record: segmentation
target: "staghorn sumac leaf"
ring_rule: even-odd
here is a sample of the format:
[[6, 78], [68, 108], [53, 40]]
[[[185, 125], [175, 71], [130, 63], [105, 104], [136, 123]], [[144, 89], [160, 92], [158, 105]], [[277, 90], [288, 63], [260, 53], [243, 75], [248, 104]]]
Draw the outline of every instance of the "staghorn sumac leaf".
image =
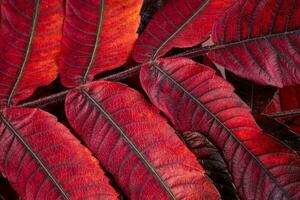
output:
[[194, 46], [208, 39], [214, 22], [235, 0], [169, 0], [153, 17], [144, 31], [137, 41], [135, 46], [133, 55], [135, 60], [140, 63], [162, 56], [174, 47], [184, 48]]
[[138, 28], [140, 20], [139, 12], [142, 5], [142, 0], [103, 0], [99, 1], [89, 0], [66, 0], [66, 16], [64, 24], [62, 44], [62, 53], [59, 64], [59, 68], [61, 80], [64, 86], [69, 87], [74, 87], [92, 80], [95, 75], [118, 67], [126, 62], [130, 54], [137, 36], [136, 32]]
[[130, 199], [220, 199], [219, 194], [209, 178], [204, 175], [204, 170], [197, 162], [195, 157], [185, 146], [180, 140], [173, 129], [169, 126], [167, 122], [151, 104], [147, 103], [141, 94], [134, 90], [124, 85], [117, 83], [102, 81], [91, 83], [78, 89], [74, 89], [66, 96], [65, 108], [67, 117], [71, 125], [98, 159], [107, 171], [111, 173], [119, 186]]
[[264, 85], [269, 85], [281, 87], [300, 83], [300, 19], [300, 0], [239, 0], [221, 17], [218, 20], [213, 28], [212, 39], [216, 45], [208, 55], [213, 61], [223, 66], [237, 75]]
[[16, 104], [21, 100], [25, 99], [31, 95], [37, 87], [47, 85], [55, 79], [57, 75], [57, 58], [60, 51], [60, 41], [62, 36], [63, 14], [63, 0], [36, 0], [32, 1], [14, 0], [3, 0], [1, 10], [1, 20], [0, 57], [0, 108]]
[[239, 199], [238, 195], [231, 176], [227, 169], [227, 165], [218, 149], [202, 134], [198, 132], [192, 132], [188, 131], [181, 134], [180, 136], [187, 146], [196, 156], [199, 162], [203, 167], [206, 171], [206, 173], [213, 181], [215, 185], [219, 191], [223, 200], [232, 200]]
[[68, 129], [58, 122], [55, 117], [43, 111], [37, 109], [19, 108], [7, 108], [0, 115], [0, 170], [6, 176], [13, 187], [19, 194], [22, 199], [39, 199], [43, 200], [48, 199], [110, 199], [117, 199], [117, 194], [109, 184], [109, 180], [101, 169], [97, 160], [91, 156], [90, 151], [83, 147], [77, 139], [70, 133]]
[[266, 134], [263, 134], [250, 113], [250, 109], [245, 105], [233, 91], [233, 87], [219, 76], [211, 69], [185, 58], [178, 59], [160, 59], [149, 64], [144, 64], [141, 70], [140, 75], [142, 85], [151, 100], [172, 122], [177, 130], [182, 131], [197, 131], [205, 134], [218, 149], [221, 149], [241, 198], [246, 199], [300, 199], [300, 159], [296, 152], [288, 148], [281, 143]]

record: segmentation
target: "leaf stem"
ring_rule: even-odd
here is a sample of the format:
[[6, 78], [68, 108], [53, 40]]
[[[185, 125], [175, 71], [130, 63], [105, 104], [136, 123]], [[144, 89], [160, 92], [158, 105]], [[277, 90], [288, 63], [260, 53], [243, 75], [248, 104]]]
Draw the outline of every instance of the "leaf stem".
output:
[[[65, 97], [67, 94], [71, 89], [67, 89], [67, 90], [48, 96], [31, 101], [23, 103], [19, 105], [15, 106], [16, 107], [37, 107], [42, 108], [48, 105], [63, 101]], [[110, 75], [100, 79], [98, 80], [117, 81], [121, 81], [131, 77], [137, 74], [138, 74], [139, 71], [141, 67], [141, 64], [134, 66], [127, 69], [121, 72]], [[72, 89], [77, 89], [87, 84], [89, 83], [87, 83]]]

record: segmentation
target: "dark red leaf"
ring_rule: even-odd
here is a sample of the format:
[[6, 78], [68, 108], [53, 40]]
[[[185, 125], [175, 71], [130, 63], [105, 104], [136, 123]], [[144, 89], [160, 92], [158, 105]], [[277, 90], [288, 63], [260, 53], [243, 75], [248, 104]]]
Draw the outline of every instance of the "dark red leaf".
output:
[[74, 87], [93, 79], [95, 75], [118, 67], [126, 62], [131, 52], [134, 43], [137, 37], [136, 32], [138, 28], [140, 20], [139, 12], [142, 5], [142, 0], [133, 0], [129, 1], [119, 0], [102, 1], [86, 0], [67, 0], [66, 5], [66, 16], [64, 24], [64, 33], [62, 43], [62, 53], [59, 68], [62, 84], [67, 87]]
[[145, 30], [139, 38], [134, 49], [134, 58], [136, 61], [141, 63], [154, 58], [162, 56], [174, 47], [184, 48], [194, 46], [204, 41], [209, 37], [214, 21], [232, 4], [233, 0], [169, 0], [152, 18]]
[[184, 141], [188, 147], [196, 156], [201, 165], [203, 166], [206, 171], [206, 173], [213, 181], [215, 185], [219, 191], [223, 200], [232, 200], [239, 199], [235, 186], [234, 186], [232, 178], [227, 169], [227, 165], [221, 155], [219, 151], [205, 136], [198, 132], [184, 132], [181, 137]]
[[266, 108], [264, 111], [264, 113], [268, 114], [275, 113], [279, 113], [283, 111], [292, 111], [298, 109], [300, 109], [300, 85], [295, 85], [297, 86], [291, 86], [280, 89], [279, 90], [275, 95], [272, 101]]
[[0, 68], [0, 108], [16, 104], [21, 100], [25, 99], [31, 95], [37, 87], [47, 85], [55, 79], [57, 74], [57, 58], [60, 51], [60, 42], [62, 34], [63, 14], [63, 0], [37, 0], [33, 1], [13, 0], [3, 0], [1, 11], [2, 15], [1, 20], [1, 32], [0, 47], [1, 51]]
[[289, 128], [295, 132], [299, 137], [300, 135], [300, 117], [298, 117], [288, 122], [285, 123], [289, 126]]
[[141, 11], [141, 22], [138, 31], [138, 33], [142, 33], [145, 28], [151, 19], [152, 17], [156, 12], [167, 0], [144, 0], [143, 3], [143, 5]]
[[237, 75], [264, 85], [272, 85], [277, 87], [281, 87], [300, 83], [300, 38], [300, 0], [239, 0], [217, 21], [214, 27], [212, 37], [213, 41], [217, 46], [209, 54], [210, 58], [215, 62], [223, 66]]
[[226, 70], [226, 80], [230, 82], [235, 88], [235, 91], [244, 102], [251, 108], [252, 112], [252, 113], [259, 114], [263, 112], [263, 111], [266, 107], [272, 100], [276, 91], [276, 88], [272, 88], [274, 87], [260, 85], [250, 81], [238, 77], [232, 73]]
[[15, 191], [13, 190], [8, 182], [6, 178], [1, 177], [1, 173], [0, 175], [0, 199], [3, 200], [18, 200], [19, 198], [19, 197]]
[[182, 58], [180, 59], [161, 59], [143, 66], [140, 74], [142, 86], [154, 104], [165, 113], [179, 131], [185, 131], [189, 130], [202, 132], [215, 144], [218, 149], [221, 149], [225, 159], [228, 163], [234, 182], [237, 187], [240, 196], [245, 199], [300, 199], [300, 159], [296, 152], [291, 150], [271, 137], [262, 132], [251, 115], [248, 107], [233, 93], [233, 87], [220, 77], [216, 75], [214, 71], [207, 67], [196, 63], [188, 59]]
[[264, 133], [266, 133], [276, 138], [288, 146], [292, 149], [298, 152], [299, 156], [300, 154], [300, 134], [295, 132], [290, 128], [284, 124], [273, 119], [262, 115], [260, 115], [255, 117], [256, 120], [259, 125], [264, 131]]
[[0, 170], [6, 176], [13, 187], [20, 195], [24, 199], [39, 199], [43, 200], [50, 199], [117, 199], [117, 194], [109, 184], [108, 178], [105, 177], [104, 172], [100, 169], [98, 161], [91, 155], [90, 151], [83, 147], [77, 139], [62, 124], [58, 123], [55, 117], [43, 111], [37, 109], [17, 108], [12, 108], [8, 109], [4, 109], [3, 113], [0, 113]]
[[121, 188], [130, 199], [210, 199], [219, 199], [219, 195], [217, 191], [210, 180], [204, 175], [204, 171], [197, 162], [195, 156], [186, 148], [166, 121], [151, 104], [147, 103], [141, 94], [126, 86], [118, 83], [99, 81], [87, 85], [80, 89], [72, 90], [67, 96], [65, 104], [66, 114], [69, 121], [72, 126], [105, 168], [108, 171], [113, 175], [116, 181]]

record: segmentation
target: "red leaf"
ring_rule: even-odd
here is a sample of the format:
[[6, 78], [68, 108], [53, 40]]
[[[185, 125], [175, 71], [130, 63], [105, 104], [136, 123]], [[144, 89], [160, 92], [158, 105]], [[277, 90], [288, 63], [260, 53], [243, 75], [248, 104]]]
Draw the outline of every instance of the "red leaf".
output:
[[1, 51], [0, 68], [0, 108], [16, 104], [21, 100], [25, 99], [31, 95], [37, 87], [47, 85], [55, 79], [57, 74], [57, 57], [60, 51], [60, 42], [62, 34], [63, 14], [63, 6], [62, 0], [38, 0], [34, 1], [10, 0], [3, 0], [1, 11], [2, 14], [0, 47]]
[[133, 0], [129, 1], [119, 0], [102, 1], [86, 0], [67, 0], [66, 7], [66, 16], [64, 26], [64, 34], [62, 42], [62, 55], [60, 59], [60, 74], [63, 85], [67, 87], [74, 87], [93, 79], [95, 75], [118, 67], [126, 62], [131, 52], [134, 43], [137, 37], [136, 32], [138, 28], [140, 20], [139, 12], [142, 5], [142, 0]]
[[266, 133], [276, 138], [280, 141], [285, 144], [292, 149], [296, 151], [300, 156], [300, 134], [299, 134], [284, 124], [277, 121], [277, 120], [261, 115], [257, 115], [259, 116], [255, 116], [255, 118], [259, 126], [263, 129], [264, 133]]
[[290, 111], [298, 109], [300, 109], [300, 85], [295, 85], [297, 86], [293, 86], [285, 87], [279, 90], [280, 91], [276, 93], [272, 101], [266, 108], [264, 112], [265, 113], [269, 114], [272, 113], [276, 113], [284, 111]]
[[219, 191], [221, 195], [223, 200], [230, 200], [239, 199], [236, 189], [232, 181], [232, 178], [227, 169], [227, 165], [219, 151], [205, 136], [198, 132], [184, 132], [181, 136], [188, 147], [196, 156], [199, 161], [206, 171], [206, 173], [213, 181], [215, 185]]
[[226, 80], [230, 82], [235, 88], [235, 91], [244, 102], [251, 108], [252, 112], [252, 113], [259, 114], [263, 112], [263, 111], [266, 107], [272, 100], [277, 89], [269, 86], [265, 86], [261, 85], [255, 83], [238, 77], [232, 73], [226, 70]]
[[281, 87], [300, 83], [300, 58], [299, 54], [300, 50], [300, 41], [299, 37], [300, 25], [300, 0], [250, 0], [239, 0], [216, 22], [212, 36], [213, 41], [217, 46], [209, 54], [210, 58], [215, 62], [223, 66], [237, 75], [264, 85], [272, 85], [277, 87]]
[[174, 131], [167, 123], [165, 119], [158, 114], [158, 110], [144, 100], [143, 96], [134, 90], [126, 86], [117, 83], [100, 81], [89, 84], [81, 89], [73, 90], [67, 95], [65, 106], [67, 118], [72, 126], [102, 164], [114, 177], [116, 181], [121, 188], [130, 199], [219, 199], [219, 195], [210, 180], [204, 175], [204, 171], [197, 162], [196, 159], [183, 144], [177, 136]]
[[215, 74], [215, 72], [206, 66], [200, 65], [188, 59], [183, 58], [179, 59], [162, 59], [142, 67], [140, 76], [142, 85], [152, 102], [166, 114], [178, 130], [183, 131], [189, 130], [202, 132], [221, 150], [229, 166], [229, 169], [233, 176], [234, 182], [237, 187], [241, 197], [247, 199], [296, 199], [300, 198], [300, 160], [297, 154], [271, 137], [266, 135], [259, 129], [249, 111], [249, 109], [233, 92], [233, 87], [221, 78]]
[[194, 46], [206, 40], [210, 35], [212, 26], [215, 20], [232, 4], [233, 0], [169, 0], [154, 16], [136, 43], [134, 50], [134, 58], [136, 61], [141, 63], [154, 58], [162, 56], [170, 50], [171, 48], [178, 47], [182, 48]]
[[99, 167], [98, 161], [92, 157], [90, 152], [80, 144], [80, 143], [62, 124], [58, 123], [56, 118], [45, 112], [37, 109], [17, 108], [5, 109], [0, 115], [0, 170], [8, 179], [14, 188], [20, 195], [24, 199], [88, 199], [93, 198], [117, 199], [117, 194], [110, 185], [102, 170]]
[[[296, 118], [289, 122], [287, 124], [291, 130], [293, 130], [300, 138], [300, 117]], [[300, 153], [300, 150], [299, 151]]]

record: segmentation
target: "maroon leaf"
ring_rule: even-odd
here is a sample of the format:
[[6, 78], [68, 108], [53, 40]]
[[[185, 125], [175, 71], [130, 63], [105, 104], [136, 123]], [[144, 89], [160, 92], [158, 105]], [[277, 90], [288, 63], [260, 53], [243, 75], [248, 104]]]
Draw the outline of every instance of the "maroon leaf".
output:
[[279, 90], [275, 95], [273, 99], [270, 103], [266, 108], [264, 112], [265, 113], [267, 114], [278, 113], [285, 111], [290, 111], [292, 112], [294, 110], [300, 109], [300, 85], [295, 85], [297, 86], [291, 86], [280, 89]]
[[84, 147], [80, 143], [62, 124], [58, 123], [55, 117], [43, 111], [37, 109], [17, 108], [5, 109], [0, 115], [0, 170], [6, 176], [13, 187], [20, 195], [24, 199], [89, 199], [117, 199], [117, 194], [109, 184], [108, 179], [104, 176], [104, 172], [100, 168], [97, 160], [91, 156], [91, 153]]
[[253, 113], [258, 114], [263, 112], [263, 111], [266, 107], [271, 101], [276, 91], [276, 89], [272, 87], [260, 85], [255, 83], [238, 77], [232, 73], [226, 70], [226, 79], [235, 87], [235, 91], [244, 102], [251, 108], [252, 112]]
[[279, 122], [274, 119], [261, 115], [259, 115], [255, 117], [255, 118], [260, 127], [264, 130], [264, 133], [266, 133], [276, 138], [289, 147], [294, 150], [298, 152], [299, 156], [300, 154], [300, 134], [295, 132], [290, 128], [284, 124]]
[[232, 4], [233, 0], [169, 0], [154, 16], [136, 43], [134, 50], [134, 58], [136, 61], [141, 63], [154, 58], [162, 56], [172, 48], [177, 47], [182, 48], [194, 46], [206, 40], [210, 35], [212, 26], [216, 18], [217, 18]]
[[300, 58], [299, 54], [300, 50], [300, 41], [299, 37], [300, 29], [300, 0], [238, 0], [216, 23], [213, 30], [212, 38], [216, 46], [209, 54], [210, 58], [215, 62], [223, 66], [237, 75], [264, 85], [270, 85], [280, 87], [300, 83]]
[[234, 186], [232, 178], [227, 169], [227, 165], [222, 157], [222, 156], [218, 150], [205, 136], [198, 132], [185, 132], [181, 135], [184, 141], [188, 147], [196, 156], [198, 160], [204, 168], [206, 170], [206, 174], [212, 179], [215, 185], [219, 191], [221, 195], [223, 200], [227, 199], [230, 200], [239, 199], [235, 186]]
[[72, 90], [67, 96], [65, 104], [66, 115], [70, 123], [101, 163], [114, 177], [117, 183], [130, 199], [220, 199], [219, 194], [209, 179], [204, 175], [204, 171], [197, 162], [193, 154], [187, 149], [176, 135], [174, 130], [168, 124], [165, 119], [159, 115], [158, 110], [144, 100], [143, 96], [134, 90], [124, 85], [118, 83], [99, 81], [87, 85], [79, 89]]
[[262, 132], [251, 115], [247, 106], [234, 94], [232, 86], [215, 74], [215, 72], [206, 66], [200, 65], [188, 59], [182, 58], [180, 59], [161, 59], [143, 66], [140, 74], [142, 86], [152, 101], [172, 122], [177, 130], [184, 131], [188, 130], [201, 132], [211, 139], [218, 149], [222, 149], [222, 153], [229, 166], [234, 182], [237, 187], [240, 197], [246, 199], [300, 199], [300, 161], [299, 157], [296, 153], [268, 135], [262, 133]]

